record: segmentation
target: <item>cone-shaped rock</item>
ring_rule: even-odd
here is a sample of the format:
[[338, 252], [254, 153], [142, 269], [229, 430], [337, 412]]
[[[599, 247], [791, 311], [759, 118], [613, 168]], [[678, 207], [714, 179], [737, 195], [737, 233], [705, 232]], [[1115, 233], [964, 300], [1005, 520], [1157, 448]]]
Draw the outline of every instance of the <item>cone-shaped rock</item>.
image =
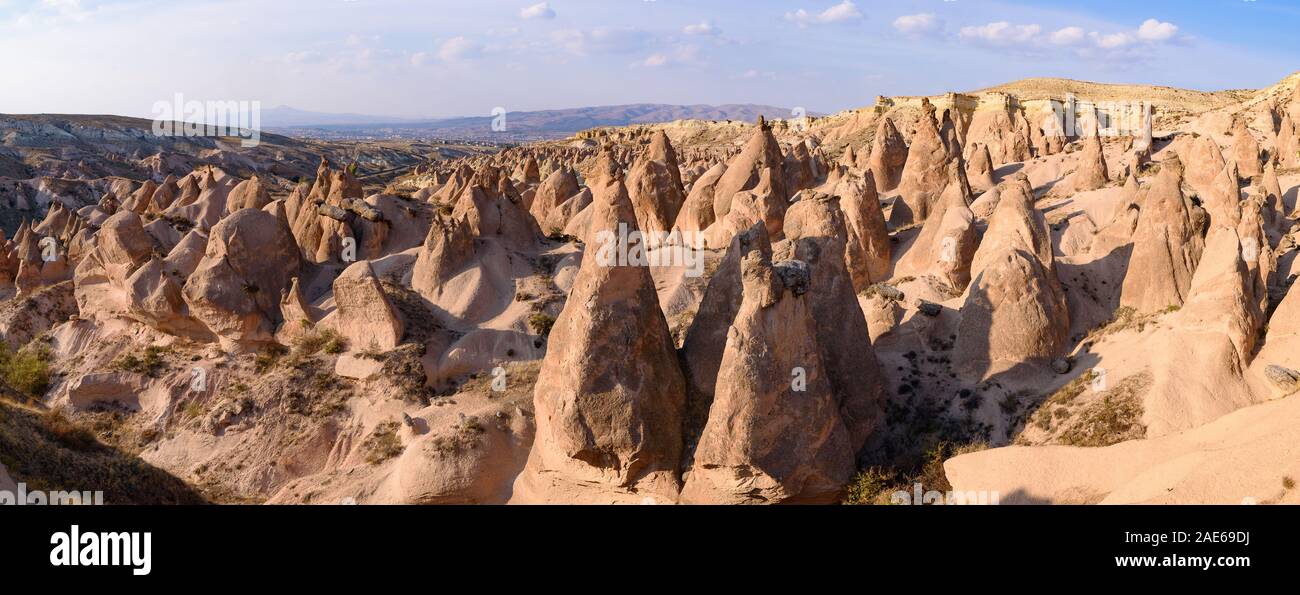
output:
[[621, 229], [636, 230], [636, 216], [622, 183], [612, 197], [600, 197], [593, 203], [587, 249], [565, 307], [555, 323], [535, 387], [536, 437], [526, 468], [515, 485], [516, 502], [639, 502], [647, 498], [675, 500], [678, 492], [682, 444], [682, 418], [685, 402], [684, 380], [649, 269], [637, 261], [635, 253], [621, 254], [615, 248]]
[[908, 146], [890, 118], [884, 117], [878, 127], [869, 158], [871, 172], [874, 176], [877, 192], [882, 193], [891, 191], [898, 187], [909, 153]]
[[717, 384], [717, 391], [681, 499], [687, 503], [833, 503], [855, 470], [848, 432], [841, 420], [836, 399], [817, 346], [818, 327], [808, 290], [816, 291], [809, 265], [795, 260], [772, 265], [767, 254], [755, 248], [743, 260], [743, 301], [728, 336]]
[[1181, 306], [1185, 301], [1204, 246], [1192, 220], [1190, 204], [1181, 190], [1182, 175], [1180, 162], [1175, 158], [1161, 162], [1161, 170], [1146, 195], [1138, 221], [1133, 250], [1121, 292], [1120, 304], [1144, 313], [1156, 312], [1171, 306]]

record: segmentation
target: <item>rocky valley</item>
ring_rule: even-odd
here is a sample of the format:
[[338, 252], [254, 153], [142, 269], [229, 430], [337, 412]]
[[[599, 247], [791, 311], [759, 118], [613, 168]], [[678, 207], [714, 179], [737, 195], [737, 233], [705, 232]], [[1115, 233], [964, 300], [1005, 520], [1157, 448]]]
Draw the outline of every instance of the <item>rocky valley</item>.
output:
[[269, 135], [254, 149], [218, 138], [157, 138], [143, 119], [92, 116], [0, 116], [0, 484], [81, 490], [80, 481], [103, 486], [108, 503], [445, 504], [568, 503], [611, 504], [887, 504], [915, 486], [943, 493], [994, 493], [1001, 503], [1298, 503], [1300, 292], [1293, 291], [1300, 176], [1300, 75], [1267, 89], [1213, 93], [1044, 79], [929, 97], [879, 97], [871, 106], [824, 116], [749, 121], [689, 120], [589, 129], [567, 138], [507, 146], [306, 140]]

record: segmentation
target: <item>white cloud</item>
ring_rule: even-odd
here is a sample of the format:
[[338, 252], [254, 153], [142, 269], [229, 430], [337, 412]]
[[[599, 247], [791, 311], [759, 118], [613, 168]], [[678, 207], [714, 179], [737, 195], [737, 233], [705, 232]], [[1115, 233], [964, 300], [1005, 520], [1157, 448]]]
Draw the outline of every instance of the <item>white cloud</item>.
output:
[[1138, 30], [1137, 35], [1141, 40], [1155, 42], [1166, 41], [1172, 38], [1178, 33], [1179, 29], [1176, 25], [1168, 22], [1162, 22], [1155, 19], [1148, 19], [1142, 24]]
[[1084, 30], [1079, 27], [1072, 26], [1063, 28], [1052, 33], [1049, 40], [1055, 45], [1070, 46], [1076, 45], [1084, 41], [1086, 34]]
[[474, 57], [479, 52], [480, 48], [478, 44], [462, 36], [457, 36], [444, 41], [439, 48], [438, 53], [438, 57], [445, 62], [454, 62]]
[[708, 22], [703, 22], [689, 25], [683, 28], [683, 33], [689, 35], [712, 36], [721, 35], [721, 30], [720, 29]]
[[1113, 58], [1117, 60], [1132, 60], [1132, 50], [1140, 45], [1151, 47], [1169, 42], [1178, 35], [1178, 25], [1150, 18], [1134, 30], [1105, 32], [1099, 31], [1085, 31], [1080, 27], [1070, 26], [1045, 34], [1040, 25], [1012, 25], [1007, 21], [994, 22], [979, 26], [963, 27], [959, 35], [963, 41], [998, 48], [1044, 49], [1047, 44], [1074, 48], [1078, 55], [1090, 58]]
[[979, 26], [973, 26], [963, 27], [960, 32], [961, 39], [992, 45], [1002, 46], [1032, 42], [1042, 31], [1041, 26], [1035, 24], [1025, 25], [1013, 25], [1005, 21], [1001, 21]]
[[902, 33], [908, 35], [925, 35], [935, 33], [940, 29], [941, 21], [932, 13], [922, 13], [918, 14], [901, 16], [894, 20], [892, 24], [893, 28]]
[[639, 51], [647, 47], [652, 38], [650, 34], [642, 30], [633, 28], [599, 27], [587, 31], [574, 29], [569, 29], [552, 32], [550, 38], [552, 44], [563, 50], [576, 55], [585, 55], [593, 53], [605, 53], [624, 54]]
[[1103, 49], [1117, 49], [1129, 46], [1136, 42], [1136, 38], [1132, 35], [1126, 32], [1120, 32], [1108, 34], [1102, 34], [1097, 32], [1093, 32], [1088, 35], [1097, 47]]
[[650, 68], [654, 68], [674, 65], [699, 63], [699, 48], [692, 45], [680, 45], [675, 47], [670, 52], [659, 52], [652, 54], [638, 64], [640, 66]]
[[521, 9], [519, 15], [521, 19], [554, 19], [557, 15], [556, 11], [549, 6], [549, 2], [541, 2]]
[[851, 0], [846, 0], [815, 15], [803, 9], [785, 14], [785, 20], [796, 23], [799, 27], [806, 27], [813, 24], [828, 24], [848, 22], [862, 19], [863, 15]]

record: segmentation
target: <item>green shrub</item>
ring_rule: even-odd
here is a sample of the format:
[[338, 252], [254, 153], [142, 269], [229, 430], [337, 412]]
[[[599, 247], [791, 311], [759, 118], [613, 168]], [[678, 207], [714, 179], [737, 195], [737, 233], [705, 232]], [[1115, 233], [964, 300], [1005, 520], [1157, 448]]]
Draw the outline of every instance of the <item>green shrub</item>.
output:
[[405, 450], [397, 433], [401, 425], [393, 420], [378, 425], [362, 444], [367, 462], [371, 464], [376, 465], [401, 454]]
[[298, 338], [294, 344], [294, 355], [300, 357], [311, 356], [323, 351], [329, 354], [341, 353], [345, 346], [344, 340], [334, 329], [323, 329], [318, 331], [310, 331]]
[[883, 505], [890, 504], [889, 494], [895, 490], [894, 475], [878, 467], [872, 467], [858, 474], [849, 486], [842, 504], [851, 505]]
[[535, 334], [545, 337], [549, 335], [557, 319], [543, 312], [535, 312], [529, 317], [528, 322], [530, 328]]
[[44, 395], [50, 384], [49, 373], [49, 366], [52, 356], [49, 346], [42, 342], [35, 341], [21, 349], [16, 353], [12, 353], [6, 343], [0, 342], [0, 374], [10, 386], [29, 397], [36, 398]]
[[146, 375], [152, 377], [156, 377], [165, 364], [162, 356], [170, 350], [164, 347], [149, 345], [141, 357], [134, 354], [125, 354], [114, 360], [113, 367], [118, 370]]

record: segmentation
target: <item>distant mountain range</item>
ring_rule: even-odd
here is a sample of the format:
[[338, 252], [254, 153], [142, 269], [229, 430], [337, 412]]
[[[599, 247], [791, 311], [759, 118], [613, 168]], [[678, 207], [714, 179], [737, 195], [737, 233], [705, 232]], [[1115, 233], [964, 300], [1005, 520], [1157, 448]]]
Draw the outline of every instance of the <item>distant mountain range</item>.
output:
[[320, 137], [410, 137], [433, 136], [450, 139], [516, 141], [564, 138], [593, 127], [662, 123], [685, 119], [753, 121], [760, 115], [769, 118], [789, 118], [792, 110], [786, 108], [750, 104], [696, 105], [633, 104], [524, 112], [509, 112], [504, 115], [505, 130], [494, 130], [493, 125], [497, 118], [493, 115], [438, 119], [409, 119], [349, 114], [330, 114], [304, 111], [282, 106], [263, 111], [262, 122], [264, 128], [277, 129], [289, 135]]
[[367, 125], [421, 122], [430, 121], [420, 119], [345, 113], [327, 113], [302, 110], [287, 106], [280, 106], [262, 110], [262, 126], [266, 128], [281, 128], [350, 125]]

